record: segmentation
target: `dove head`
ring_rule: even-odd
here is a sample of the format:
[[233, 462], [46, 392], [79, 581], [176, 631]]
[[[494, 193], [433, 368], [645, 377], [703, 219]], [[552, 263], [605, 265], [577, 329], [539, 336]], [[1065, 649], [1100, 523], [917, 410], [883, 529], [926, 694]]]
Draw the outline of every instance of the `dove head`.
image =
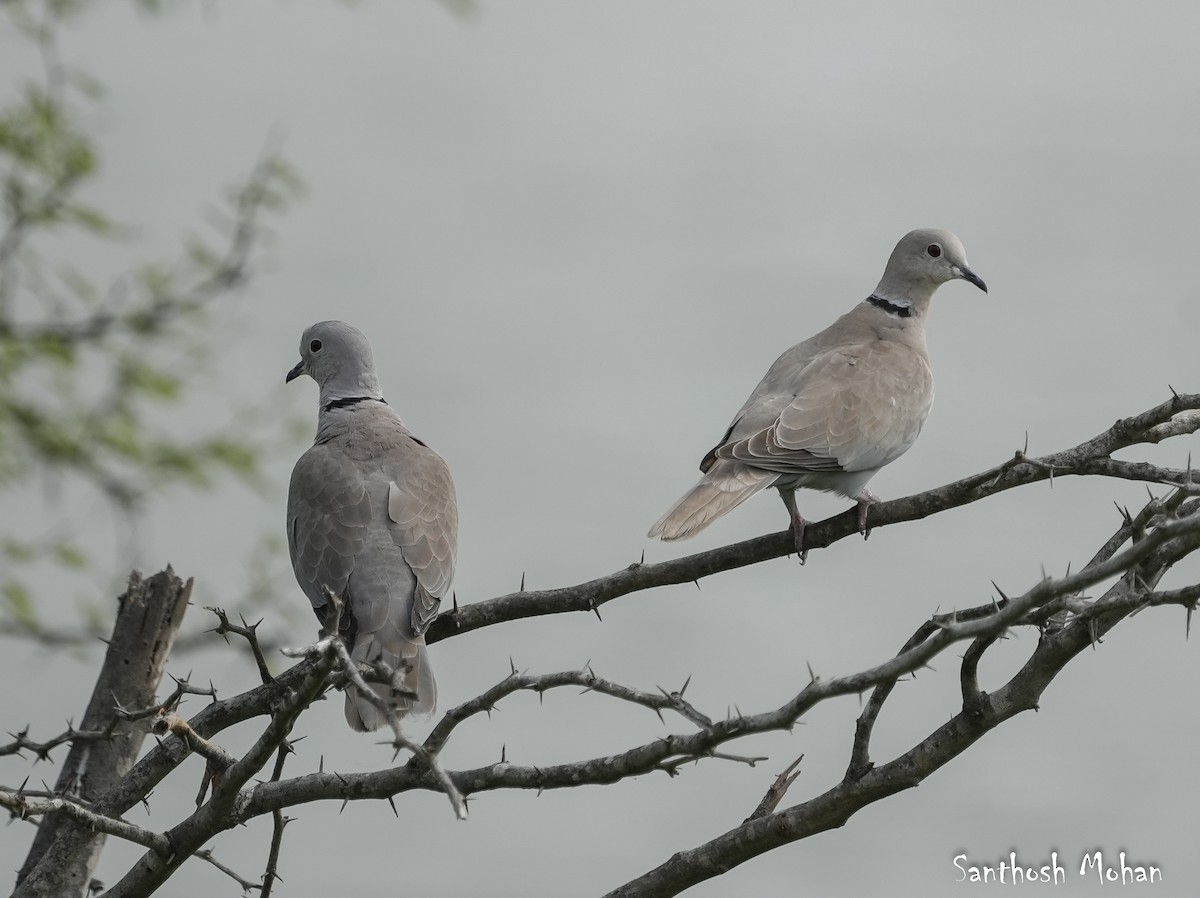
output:
[[376, 373], [372, 349], [365, 335], [356, 328], [344, 322], [334, 320], [315, 323], [303, 333], [300, 344], [301, 361], [290, 370], [285, 379], [288, 383], [303, 374], [311, 376], [319, 385], [321, 405], [340, 399], [359, 398], [382, 399], [382, 394]]
[[987, 288], [983, 280], [969, 268], [963, 244], [952, 232], [941, 229], [919, 229], [910, 232], [903, 237], [892, 252], [883, 276], [874, 294], [881, 298], [905, 304], [926, 305], [939, 285], [954, 279], [964, 279], [987, 293]]

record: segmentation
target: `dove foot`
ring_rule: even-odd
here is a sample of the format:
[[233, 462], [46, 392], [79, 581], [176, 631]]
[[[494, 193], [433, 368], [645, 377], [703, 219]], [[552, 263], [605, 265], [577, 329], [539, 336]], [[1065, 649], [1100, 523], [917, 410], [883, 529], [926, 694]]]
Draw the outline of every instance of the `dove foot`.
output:
[[800, 514], [796, 506], [794, 490], [780, 489], [780, 495], [789, 513], [794, 542], [800, 565], [804, 565], [807, 559], [808, 550], [804, 546], [804, 536], [806, 521]]
[[863, 536], [865, 541], [869, 537], [871, 530], [867, 523], [868, 513], [869, 508], [874, 504], [880, 501], [879, 497], [864, 488], [860, 493], [857, 499], [857, 522], [858, 530]]
[[801, 565], [804, 565], [807, 559], [808, 551], [804, 546], [804, 532], [806, 523], [803, 518], [796, 516], [792, 521], [792, 529], [796, 551]]

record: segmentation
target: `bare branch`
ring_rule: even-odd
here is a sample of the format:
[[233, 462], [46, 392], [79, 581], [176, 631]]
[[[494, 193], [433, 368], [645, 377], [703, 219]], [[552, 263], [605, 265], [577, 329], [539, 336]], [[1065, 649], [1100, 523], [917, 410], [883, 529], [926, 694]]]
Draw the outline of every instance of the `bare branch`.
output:
[[[1146, 605], [1145, 586], [1154, 584], [1176, 561], [1200, 548], [1200, 501], [1180, 505], [1177, 516], [1151, 518], [1148, 533], [1127, 550], [1056, 581], [1044, 580], [1023, 596], [1007, 602], [1004, 608], [967, 627], [951, 623], [929, 636], [910, 640], [900, 658], [930, 644], [948, 630], [986, 628], [977, 635], [978, 653], [987, 649], [983, 642], [1000, 634], [1004, 628], [993, 626], [1007, 619], [1016, 624], [1032, 607], [1079, 591], [1118, 572], [1123, 576], [1095, 603], [1076, 602], [1082, 609], [1068, 625], [1044, 634], [1026, 665], [1000, 689], [989, 695], [979, 690], [972, 671], [963, 673], [964, 691], [968, 694], [962, 711], [904, 754], [883, 766], [871, 767], [859, 743], [863, 724], [861, 719], [849, 770], [843, 781], [820, 796], [781, 812], [751, 818], [729, 832], [695, 849], [679, 852], [663, 864], [608, 894], [610, 896], [670, 896], [773, 848], [844, 824], [856, 811], [895, 792], [915, 786], [999, 724], [1025, 710], [1036, 708], [1039, 696], [1066, 664], [1129, 614]], [[963, 666], [974, 665], [974, 651], [969, 651]], [[1185, 603], [1195, 597], [1184, 594], [1177, 597]]]
[[89, 830], [115, 836], [146, 847], [160, 854], [170, 853], [170, 843], [164, 835], [147, 830], [123, 820], [112, 818], [99, 814], [77, 802], [62, 797], [38, 798], [11, 791], [0, 791], [0, 806], [5, 807], [16, 817], [40, 816], [57, 812]]
[[232, 623], [223, 609], [218, 607], [204, 606], [206, 610], [217, 616], [219, 622], [217, 627], [210, 631], [227, 639], [227, 634], [233, 633], [245, 639], [251, 649], [262, 683], [269, 683], [273, 678], [269, 671], [265, 656], [257, 636], [257, 627], [262, 623], [261, 619], [253, 624], [247, 624], [243, 618], [241, 626]]
[[[272, 811], [273, 821], [272, 838], [268, 854], [268, 858], [262, 879], [261, 898], [270, 898], [275, 882], [279, 877], [278, 864], [285, 826], [293, 819], [284, 815], [281, 810]], [[270, 781], [275, 782], [280, 781], [287, 756], [295, 751], [290, 742], [286, 742], [280, 746]]]
[[[119, 601], [119, 609], [105, 659], [83, 720], [84, 730], [107, 729], [112, 736], [106, 740], [73, 742], [54, 789], [60, 795], [75, 794], [95, 803], [90, 814], [99, 820], [117, 820], [126, 808], [116, 812], [100, 805], [96, 799], [119, 783], [139, 752], [149, 725], [144, 721], [127, 721], [119, 729], [112, 722], [122, 706], [142, 707], [152, 703], [174, 639], [186, 609], [192, 581], [183, 582], [169, 569], [145, 580], [135, 571]], [[110, 831], [81, 818], [72, 802], [62, 814], [44, 818], [20, 873], [14, 897], [67, 894], [88, 882], [103, 845], [103, 837], [93, 835]]]
[[777, 777], [754, 811], [744, 822], [748, 822], [774, 812], [780, 802], [790, 787], [801, 774], [799, 767], [804, 757], [803, 753], [781, 773]]
[[[976, 475], [919, 494], [873, 505], [871, 515], [872, 529], [922, 518], [970, 503], [1013, 488], [1066, 475], [1120, 477], [1182, 486], [1186, 489], [1200, 478], [1200, 473], [1112, 460], [1111, 453], [1137, 444], [1156, 443], [1167, 437], [1200, 431], [1200, 414], [1181, 414], [1200, 407], [1200, 394], [1178, 394], [1159, 406], [1135, 416], [1117, 421], [1110, 429], [1070, 449], [1032, 460], [1019, 451], [1009, 461]], [[430, 643], [483, 627], [527, 617], [570, 612], [594, 612], [602, 604], [628, 594], [660, 586], [694, 582], [703, 577], [795, 553], [790, 529], [712, 550], [653, 564], [636, 563], [621, 571], [571, 587], [538, 591], [521, 591], [456, 608], [436, 619], [426, 636]], [[858, 531], [855, 508], [805, 527], [805, 545], [810, 550], [822, 549]]]
[[[248, 895], [253, 891], [263, 889], [263, 885], [248, 880], [242, 877], [233, 870], [216, 859], [211, 849], [206, 849], [195, 852], [193, 856], [203, 860], [210, 864], [235, 881], [243, 889], [243, 894]], [[264, 890], [263, 895], [267, 894]]]

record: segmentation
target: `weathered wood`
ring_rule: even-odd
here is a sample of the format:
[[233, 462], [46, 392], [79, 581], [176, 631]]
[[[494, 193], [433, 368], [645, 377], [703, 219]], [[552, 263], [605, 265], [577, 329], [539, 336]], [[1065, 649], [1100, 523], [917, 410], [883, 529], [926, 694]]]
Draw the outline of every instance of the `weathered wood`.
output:
[[[118, 598], [118, 608], [111, 640], [90, 701], [80, 725], [81, 730], [105, 730], [118, 718], [117, 709], [138, 710], [151, 707], [190, 597], [192, 579], [184, 582], [169, 568], [145, 580], [137, 570], [131, 573], [126, 592]], [[86, 895], [106, 836], [88, 832], [62, 814], [56, 813], [44, 817], [18, 878], [13, 898], [60, 898]], [[117, 721], [108, 740], [73, 743], [54, 790], [90, 801], [102, 795], [130, 770], [150, 729], [151, 718]]]

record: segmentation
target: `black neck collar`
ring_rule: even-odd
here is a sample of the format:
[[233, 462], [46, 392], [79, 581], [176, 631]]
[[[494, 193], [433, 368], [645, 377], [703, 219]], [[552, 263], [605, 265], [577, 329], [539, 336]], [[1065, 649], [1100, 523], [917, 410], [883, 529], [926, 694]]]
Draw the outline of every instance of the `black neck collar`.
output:
[[866, 301], [871, 304], [891, 314], [901, 318], [910, 318], [913, 314], [912, 306], [894, 303], [875, 294], [871, 294]]
[[332, 400], [323, 406], [323, 411], [328, 412], [332, 410], [350, 407], [359, 403], [375, 401], [387, 405], [387, 402], [381, 398], [365, 396], [359, 397], [349, 397]]

